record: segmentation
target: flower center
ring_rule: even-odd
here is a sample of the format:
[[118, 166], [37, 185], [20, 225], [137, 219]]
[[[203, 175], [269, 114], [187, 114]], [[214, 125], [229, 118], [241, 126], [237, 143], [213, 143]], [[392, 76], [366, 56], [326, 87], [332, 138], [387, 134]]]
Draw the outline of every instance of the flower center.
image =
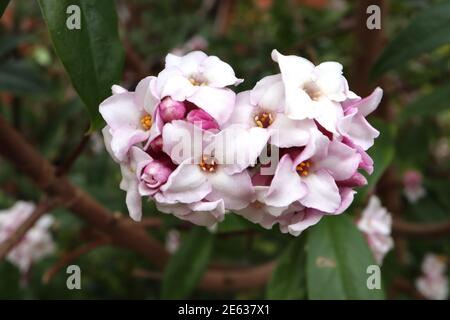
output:
[[142, 128], [146, 131], [150, 129], [152, 125], [152, 116], [150, 115], [146, 115], [142, 117], [140, 121]]
[[311, 163], [308, 159], [308, 161], [304, 161], [300, 163], [300, 164], [296, 166], [296, 170], [299, 175], [304, 177], [307, 176], [308, 176], [311, 165]]
[[201, 86], [206, 85], [206, 81], [202, 80], [200, 77], [196, 76], [191, 76], [190, 78], [189, 76], [189, 81], [190, 81], [192, 85], [197, 86]]
[[310, 83], [306, 83], [303, 87], [303, 89], [313, 101], [318, 101], [321, 96], [321, 92], [319, 87], [313, 82], [308, 82]]
[[266, 112], [262, 112], [260, 113], [254, 117], [255, 124], [259, 127], [262, 128], [266, 128], [270, 126], [273, 122], [273, 117], [271, 113]]
[[212, 157], [207, 155], [203, 155], [201, 158], [200, 163], [199, 165], [202, 171], [209, 172], [213, 172], [216, 170], [217, 166], [216, 160]]

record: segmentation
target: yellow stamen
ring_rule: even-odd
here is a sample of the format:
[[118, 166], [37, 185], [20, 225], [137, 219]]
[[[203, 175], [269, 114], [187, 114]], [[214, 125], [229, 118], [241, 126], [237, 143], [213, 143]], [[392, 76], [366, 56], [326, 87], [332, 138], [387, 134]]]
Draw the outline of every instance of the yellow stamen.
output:
[[266, 112], [262, 112], [260, 113], [254, 117], [255, 124], [259, 127], [262, 128], [266, 128], [270, 126], [273, 122], [273, 117], [271, 113]]
[[209, 172], [213, 172], [216, 170], [217, 166], [216, 160], [212, 157], [207, 155], [203, 155], [200, 161], [200, 163], [199, 165], [202, 171]]
[[152, 127], [152, 116], [150, 115], [146, 115], [142, 117], [140, 121], [141, 123], [142, 128], [147, 131], [148, 130]]
[[308, 176], [309, 173], [308, 168], [310, 168], [311, 164], [312, 163], [308, 160], [309, 161], [304, 161], [300, 163], [300, 164], [296, 166], [296, 170], [299, 175], [304, 177]]

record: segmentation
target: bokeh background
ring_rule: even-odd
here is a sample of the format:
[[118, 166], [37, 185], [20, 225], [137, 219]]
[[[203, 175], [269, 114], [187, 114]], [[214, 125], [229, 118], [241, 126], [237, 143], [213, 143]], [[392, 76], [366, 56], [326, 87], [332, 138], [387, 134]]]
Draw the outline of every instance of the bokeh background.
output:
[[[282, 53], [297, 54], [316, 62], [333, 60], [341, 62], [352, 90], [362, 96], [369, 94], [377, 85], [383, 87], [385, 96], [378, 110], [369, 119], [382, 133], [372, 152], [377, 168], [368, 188], [362, 189], [354, 204], [345, 214], [355, 219], [366, 205], [369, 194], [376, 193], [393, 216], [417, 225], [445, 225], [450, 218], [450, 79], [450, 7], [447, 1], [415, 0], [375, 1], [313, 0], [187, 0], [183, 1], [117, 0], [115, 4], [119, 22], [119, 31], [125, 54], [121, 85], [133, 90], [138, 81], [148, 75], [156, 75], [163, 67], [163, 59], [168, 52], [183, 53], [198, 49], [217, 56], [231, 64], [239, 77], [246, 77], [240, 90], [249, 89], [262, 77], [277, 72], [277, 65], [270, 60], [270, 53], [275, 47]], [[89, 126], [89, 117], [53, 47], [37, 1], [12, 0], [0, 19], [0, 115], [24, 135], [48, 159], [57, 166], [76, 147]], [[51, 231], [57, 245], [56, 252], [34, 265], [27, 274], [20, 274], [15, 266], [6, 261], [0, 261], [0, 298], [38, 299], [45, 298], [135, 298], [156, 299], [160, 297], [162, 275], [148, 262], [130, 251], [110, 246], [100, 246], [81, 255], [69, 263], [79, 265], [82, 271], [82, 290], [67, 290], [65, 267], [43, 282], [43, 278], [61, 259], [92, 239], [92, 229], [65, 209], [52, 210], [56, 222]], [[385, 297], [391, 299], [413, 299], [421, 297], [414, 286], [414, 280], [421, 275], [420, 267], [426, 253], [432, 252], [446, 257], [450, 256], [449, 228], [435, 235], [408, 230], [408, 226], [398, 229], [394, 228], [395, 247], [385, 259], [382, 269]], [[281, 234], [277, 228], [267, 231], [234, 216], [220, 225], [216, 235], [211, 259], [216, 263], [227, 265], [249, 266], [279, 258], [295, 239], [291, 236]], [[90, 135], [85, 148], [69, 173], [70, 179], [111, 210], [126, 215], [124, 194], [118, 187], [121, 177], [119, 168], [111, 159], [104, 148], [101, 134], [95, 132]], [[0, 209], [10, 207], [19, 199], [38, 201], [42, 194], [28, 179], [0, 157]], [[183, 241], [192, 227], [172, 217], [158, 212], [151, 203], [145, 203], [144, 210], [146, 219], [158, 218], [161, 223], [150, 225], [147, 231], [169, 247]], [[196, 289], [190, 296], [196, 298], [232, 298], [243, 299], [271, 297], [266, 286], [237, 293], [204, 292]], [[404, 195], [404, 174], [412, 169], [422, 175], [425, 196], [412, 203]], [[366, 7], [376, 3], [381, 9], [381, 30], [369, 30], [366, 26]], [[298, 286], [289, 297], [298, 299], [307, 298], [307, 289]], [[427, 18], [426, 13], [438, 6], [447, 10], [439, 10], [441, 20]], [[302, 267], [286, 272], [286, 281], [298, 279]]]

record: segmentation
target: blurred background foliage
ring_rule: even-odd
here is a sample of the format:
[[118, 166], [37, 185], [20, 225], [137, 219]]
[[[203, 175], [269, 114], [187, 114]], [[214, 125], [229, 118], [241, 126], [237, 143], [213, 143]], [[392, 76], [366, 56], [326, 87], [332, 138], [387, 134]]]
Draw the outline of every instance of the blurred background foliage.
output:
[[[145, 203], [145, 216], [162, 218], [162, 225], [150, 230], [161, 242], [165, 242], [169, 230], [180, 230], [183, 254], [176, 255], [165, 275], [144, 272], [153, 268], [148, 262], [130, 252], [112, 247], [97, 248], [76, 260], [82, 271], [82, 290], [67, 290], [64, 268], [47, 283], [42, 282], [43, 276], [62, 256], [89, 241], [91, 229], [63, 208], [52, 211], [57, 221], [52, 231], [58, 245], [56, 254], [33, 266], [28, 275], [20, 275], [17, 269], [6, 261], [0, 262], [0, 298], [141, 298], [152, 299], [162, 297], [227, 298], [304, 298], [349, 297], [324, 293], [311, 289], [316, 283], [306, 282], [305, 244], [308, 238], [313, 244], [324, 239], [321, 230], [331, 229], [336, 236], [327, 240], [355, 254], [357, 261], [364, 261], [367, 249], [349, 247], [339, 239], [365, 205], [369, 193], [389, 194], [392, 188], [399, 190], [403, 219], [419, 222], [437, 222], [450, 220], [450, 79], [450, 9], [448, 1], [398, 0], [390, 1], [388, 13], [383, 16], [382, 25], [387, 49], [372, 71], [373, 82], [367, 83], [372, 89], [381, 81], [391, 117], [379, 113], [370, 119], [382, 133], [370, 154], [376, 159], [376, 172], [370, 180], [370, 186], [362, 190], [345, 219], [330, 218], [330, 222], [323, 221], [297, 239], [280, 233], [277, 228], [267, 232], [235, 216], [228, 217], [213, 236], [205, 235], [169, 215], [158, 213], [151, 203]], [[356, 1], [332, 0], [255, 0], [241, 1], [209, 0], [161, 1], [145, 0], [119, 1], [115, 2], [118, 19], [118, 29], [125, 56], [122, 76], [117, 79], [125, 88], [133, 89], [139, 80], [149, 74], [155, 75], [162, 69], [164, 56], [170, 51], [182, 53], [197, 48], [219, 57], [232, 65], [238, 77], [246, 77], [239, 90], [250, 89], [260, 77], [278, 72], [270, 58], [273, 47], [284, 53], [297, 54], [314, 61], [336, 60], [344, 64], [344, 72], [350, 79], [355, 71], [354, 58], [356, 50], [364, 50], [354, 36], [354, 30], [366, 26], [356, 24]], [[12, 0], [0, 19], [0, 114], [21, 131], [46, 158], [58, 165], [77, 146], [90, 124], [84, 104], [92, 103], [77, 94], [64, 67], [55, 51], [38, 3], [34, 1]], [[93, 131], [86, 148], [70, 172], [71, 180], [113, 211], [126, 214], [123, 191], [119, 190], [120, 170], [104, 150], [101, 134]], [[197, 279], [208, 261], [241, 265], [252, 265], [280, 257], [280, 264], [267, 289], [257, 289], [239, 294], [217, 294], [192, 291], [195, 284], [187, 283], [183, 272], [183, 263]], [[398, 249], [388, 255], [383, 266], [385, 296], [392, 297], [389, 290], [397, 276], [412, 280], [420, 274], [420, 264], [425, 252], [434, 252], [450, 256], [449, 238], [409, 238], [401, 258]], [[18, 199], [38, 201], [41, 194], [28, 180], [8, 163], [0, 159], [0, 208], [8, 208]], [[392, 167], [399, 177], [410, 168], [423, 173], [426, 196], [414, 204], [409, 204], [401, 194], [401, 186], [378, 184], [387, 167]], [[84, 64], [87, 58], [75, 50], [71, 62]], [[363, 238], [352, 229], [347, 236], [357, 242]], [[94, 1], [108, 7], [115, 4], [111, 0]], [[407, 292], [399, 292], [394, 298], [412, 298]], [[380, 296], [355, 293], [355, 297], [376, 298]], [[44, 12], [47, 1], [50, 8], [52, 0], [40, 0]], [[312, 269], [308, 269], [307, 277], [318, 277]], [[1, 0], [0, 13], [9, 2]], [[342, 263], [352, 263], [351, 257], [344, 257]], [[439, 19], [435, 19], [430, 10], [439, 12]], [[357, 277], [339, 281], [358, 282]]]

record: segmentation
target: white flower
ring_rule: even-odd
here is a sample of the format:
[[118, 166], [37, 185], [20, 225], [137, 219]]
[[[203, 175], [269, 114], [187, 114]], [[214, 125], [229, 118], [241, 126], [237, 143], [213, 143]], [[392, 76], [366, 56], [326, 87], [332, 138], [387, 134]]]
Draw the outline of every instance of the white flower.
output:
[[370, 197], [369, 205], [363, 210], [361, 218], [357, 221], [357, 226], [366, 236], [369, 246], [373, 253], [377, 263], [381, 264], [384, 257], [388, 251], [392, 249], [394, 243], [391, 235], [392, 218], [390, 214], [385, 208], [381, 206], [381, 203], [378, 197], [374, 196]]
[[[49, 229], [53, 223], [53, 218], [48, 215], [43, 215], [36, 223], [25, 235], [21, 241], [9, 252], [7, 259], [18, 267], [22, 273], [27, 272], [31, 265], [51, 253], [56, 249], [52, 238]], [[32, 214], [35, 209], [35, 204], [28, 202], [18, 201], [14, 206], [8, 209], [0, 211], [0, 243], [7, 240], [28, 217]]]

